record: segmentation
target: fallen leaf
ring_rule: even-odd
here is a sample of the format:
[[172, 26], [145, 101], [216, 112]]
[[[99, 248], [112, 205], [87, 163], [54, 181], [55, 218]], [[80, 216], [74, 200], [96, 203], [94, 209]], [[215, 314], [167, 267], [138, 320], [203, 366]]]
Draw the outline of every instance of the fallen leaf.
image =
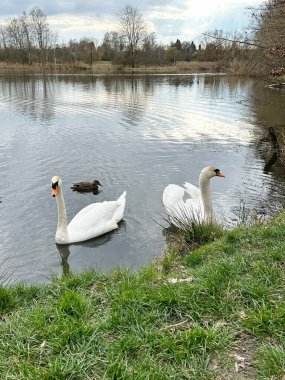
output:
[[243, 311], [241, 311], [240, 314], [239, 314], [241, 319], [244, 319], [246, 317], [246, 313]]
[[172, 278], [168, 279], [168, 282], [174, 284], [176, 284], [178, 281], [179, 280], [175, 278]]
[[222, 320], [221, 321], [217, 321], [215, 324], [215, 327], [222, 327], [227, 325], [227, 322]]
[[238, 362], [244, 362], [246, 358], [236, 354], [233, 355], [237, 361]]
[[181, 283], [185, 282], [188, 283], [193, 281], [193, 278], [192, 277], [188, 277], [186, 278], [180, 278], [182, 279], [172, 278], [168, 279], [168, 282], [174, 284]]
[[188, 278], [180, 279], [179, 282], [192, 282], [193, 280], [193, 278], [191, 277], [186, 277]]

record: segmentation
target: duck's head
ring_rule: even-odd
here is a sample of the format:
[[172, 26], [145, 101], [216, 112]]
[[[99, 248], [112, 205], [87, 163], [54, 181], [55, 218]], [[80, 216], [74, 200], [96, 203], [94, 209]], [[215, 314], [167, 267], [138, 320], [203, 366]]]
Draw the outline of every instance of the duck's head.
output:
[[103, 187], [99, 181], [100, 180], [95, 180], [91, 183], [94, 185]]
[[220, 169], [219, 169], [214, 166], [209, 166], [202, 169], [201, 174], [203, 173], [203, 174], [209, 178], [216, 177], [214, 176], [222, 177], [226, 177], [221, 173]]
[[62, 186], [62, 181], [60, 177], [58, 176], [54, 176], [51, 180], [52, 191], [52, 195], [53, 197], [57, 196], [59, 188]]

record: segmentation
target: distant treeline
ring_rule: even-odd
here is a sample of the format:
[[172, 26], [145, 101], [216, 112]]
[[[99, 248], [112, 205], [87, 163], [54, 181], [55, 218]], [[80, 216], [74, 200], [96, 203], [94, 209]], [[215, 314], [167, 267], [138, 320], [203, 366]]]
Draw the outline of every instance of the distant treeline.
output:
[[[193, 41], [181, 43], [179, 39], [168, 46], [161, 45], [156, 43], [156, 37], [155, 33], [147, 33], [146, 29], [141, 27], [136, 19], [133, 21], [135, 29], [138, 30], [137, 36], [138, 42], [128, 41], [128, 37], [123, 31], [119, 32], [112, 31], [105, 33], [101, 46], [96, 38], [84, 38], [77, 40], [71, 39], [67, 44], [63, 43], [58, 43], [58, 35], [49, 28], [47, 17], [43, 10], [38, 7], [34, 7], [29, 13], [25, 12], [20, 16], [7, 21], [4, 25], [0, 26], [0, 61], [11, 64], [18, 63], [30, 65], [37, 64], [73, 64], [78, 62], [82, 62], [90, 65], [96, 61], [111, 61], [115, 64], [127, 65], [132, 63], [136, 64], [157, 64], [174, 63], [179, 60], [184, 61], [190, 61], [195, 56], [196, 46]], [[137, 9], [130, 7], [125, 7], [124, 12], [130, 10], [139, 13]], [[132, 48], [135, 49], [133, 60], [130, 56], [132, 52]]]
[[46, 14], [39, 7], [35, 7], [28, 13], [24, 11], [21, 16], [6, 20], [5, 24], [0, 27], [0, 63], [32, 65], [37, 64], [45, 65], [72, 64], [82, 63], [90, 65], [97, 61], [110, 61], [115, 65], [129, 66], [174, 64], [179, 61], [220, 61], [234, 73], [253, 74], [267, 76], [281, 76], [285, 74], [285, 0], [268, 0], [261, 7], [249, 9], [252, 21], [249, 29], [241, 33], [227, 34], [221, 30], [209, 31], [203, 34], [197, 47], [194, 41], [183, 41], [177, 40], [166, 45], [159, 44], [155, 33], [149, 33], [142, 15], [138, 9], [128, 5], [123, 8], [119, 16], [119, 30], [105, 33], [101, 45], [96, 38], [83, 38], [79, 40], [70, 40], [67, 44], [58, 42], [58, 34], [50, 30]]

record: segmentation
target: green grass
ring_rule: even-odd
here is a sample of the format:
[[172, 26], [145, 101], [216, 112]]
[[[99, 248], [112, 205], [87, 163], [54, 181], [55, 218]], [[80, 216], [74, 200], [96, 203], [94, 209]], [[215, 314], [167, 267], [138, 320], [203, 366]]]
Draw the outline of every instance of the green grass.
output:
[[107, 275], [91, 271], [78, 275], [69, 275], [60, 279], [54, 278], [50, 285], [28, 287], [23, 285], [0, 288], [0, 337], [0, 371], [2, 379], [145, 379], [218, 379], [282, 379], [285, 373], [285, 216], [281, 215], [268, 224], [241, 227], [229, 232], [224, 232], [220, 238], [191, 252], [186, 252], [187, 243], [182, 254], [177, 248], [177, 244], [170, 244], [166, 256], [150, 266], [137, 272], [117, 271]]
[[197, 248], [222, 237], [224, 233], [224, 228], [214, 220], [210, 221], [205, 221], [197, 214], [188, 210], [187, 208], [182, 207], [178, 210], [172, 211], [167, 211], [166, 215], [163, 219], [166, 225], [164, 229], [166, 240], [170, 246], [175, 246], [176, 251], [179, 251], [180, 255], [187, 254]]
[[285, 349], [284, 345], [282, 346], [274, 346], [266, 345], [260, 349], [259, 354], [259, 360], [257, 364], [259, 376], [264, 379], [280, 379], [284, 378], [285, 368]]

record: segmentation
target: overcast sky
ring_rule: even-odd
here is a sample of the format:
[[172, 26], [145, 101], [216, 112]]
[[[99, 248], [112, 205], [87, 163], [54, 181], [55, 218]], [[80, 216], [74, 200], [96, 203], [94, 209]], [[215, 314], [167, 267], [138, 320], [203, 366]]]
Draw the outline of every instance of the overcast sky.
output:
[[68, 42], [71, 38], [79, 39], [83, 37], [94, 38], [101, 42], [105, 32], [118, 30], [118, 15], [123, 6], [127, 4], [138, 8], [142, 13], [149, 27], [149, 31], [154, 31], [157, 36], [157, 41], [166, 44], [177, 39], [184, 41], [197, 41], [201, 33], [208, 30], [221, 29], [230, 32], [242, 29], [248, 25], [250, 21], [247, 8], [257, 6], [265, 2], [262, 0], [142, 0], [138, 1], [98, 0], [0, 0], [0, 23], [15, 16], [19, 16], [24, 11], [29, 12], [36, 4], [44, 11], [48, 18], [50, 29], [58, 32], [60, 42]]

